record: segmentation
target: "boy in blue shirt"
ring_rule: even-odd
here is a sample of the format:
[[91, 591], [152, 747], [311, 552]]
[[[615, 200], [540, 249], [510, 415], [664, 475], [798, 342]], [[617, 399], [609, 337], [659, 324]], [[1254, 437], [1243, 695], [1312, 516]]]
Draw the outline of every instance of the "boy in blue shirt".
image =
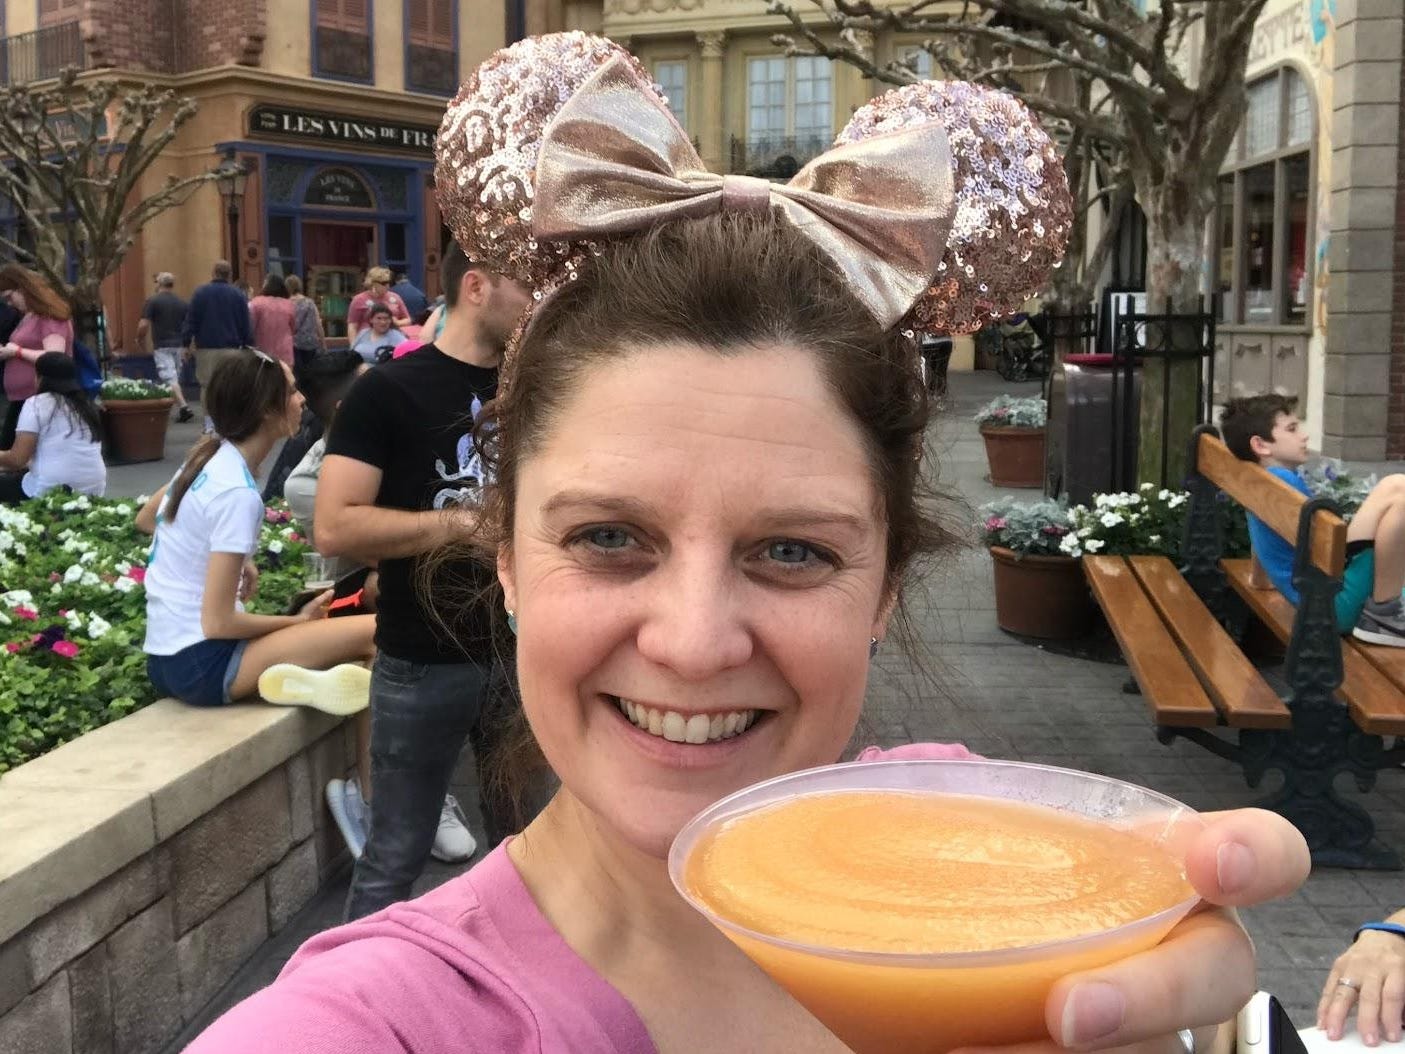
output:
[[[1405, 616], [1400, 595], [1405, 584], [1405, 475], [1391, 475], [1382, 480], [1369, 494], [1348, 525], [1346, 563], [1335, 605], [1340, 632], [1372, 644], [1405, 647]], [[1310, 490], [1297, 471], [1308, 459], [1308, 436], [1295, 414], [1298, 399], [1273, 393], [1229, 400], [1220, 418], [1220, 431], [1229, 450], [1241, 460], [1255, 462], [1303, 494], [1311, 496]], [[1251, 513], [1247, 515], [1253, 552], [1275, 587], [1296, 605], [1300, 596], [1291, 581], [1295, 547]]]

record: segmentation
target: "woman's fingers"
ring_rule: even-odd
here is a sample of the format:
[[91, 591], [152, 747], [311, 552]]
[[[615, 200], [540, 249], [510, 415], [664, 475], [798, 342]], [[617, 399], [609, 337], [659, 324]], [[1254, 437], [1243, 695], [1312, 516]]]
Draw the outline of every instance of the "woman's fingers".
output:
[[[1186, 1054], [1185, 1047], [1178, 1034], [1174, 1033], [1116, 1049], [1106, 1054]], [[1062, 1048], [1049, 1040], [1000, 1047], [984, 1048], [971, 1047], [962, 1048], [950, 1054], [1063, 1054]], [[1197, 1033], [1196, 1050], [1208, 1052], [1213, 1034], [1209, 1032]]]
[[1241, 809], [1202, 815], [1207, 827], [1190, 842], [1185, 861], [1187, 878], [1202, 897], [1213, 903], [1225, 906], [1248, 906], [1265, 902], [1293, 893], [1305, 880], [1312, 866], [1304, 837], [1291, 823], [1274, 813], [1258, 809]]
[[1391, 1042], [1398, 1042], [1402, 1035], [1402, 1021], [1405, 1017], [1405, 967], [1397, 966], [1387, 973], [1383, 981], [1380, 1012], [1382, 1035]]
[[1065, 1047], [1100, 1050], [1174, 1035], [1178, 1030], [1217, 1024], [1233, 1017], [1255, 992], [1254, 947], [1231, 911], [1209, 910], [1186, 917], [1159, 946], [1103, 968], [1067, 977], [1056, 983], [1046, 1004], [1046, 1023], [1052, 1037]]
[[1394, 1041], [1402, 1035], [1402, 1017], [1405, 1013], [1405, 942], [1394, 934], [1363, 933], [1334, 963], [1319, 1002], [1317, 1024], [1332, 1040], [1342, 1037], [1353, 1011], [1357, 1016], [1357, 1030], [1364, 1044], [1374, 1046], [1383, 1038]]

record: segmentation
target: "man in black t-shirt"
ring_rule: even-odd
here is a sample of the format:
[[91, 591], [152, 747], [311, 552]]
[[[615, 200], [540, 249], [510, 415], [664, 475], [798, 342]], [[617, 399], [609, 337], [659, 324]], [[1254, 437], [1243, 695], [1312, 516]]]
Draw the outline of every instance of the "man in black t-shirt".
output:
[[[443, 255], [449, 319], [436, 343], [370, 370], [357, 381], [340, 405], [328, 443], [316, 500], [317, 547], [326, 556], [348, 556], [379, 564], [380, 588], [371, 699], [370, 836], [356, 866], [345, 914], [350, 921], [407, 898], [433, 846], [447, 790], [462, 748], [470, 736], [480, 757], [492, 722], [482, 721], [494, 684], [489, 613], [481, 596], [493, 573], [477, 561], [457, 559], [437, 564], [430, 589], [437, 610], [426, 605], [418, 577], [421, 560], [457, 538], [474, 522], [486, 474], [472, 435], [473, 419], [496, 393], [498, 365], [507, 340], [531, 298], [520, 285], [468, 262], [455, 245]], [[483, 802], [490, 840], [507, 833], [489, 801]]]
[[183, 359], [182, 336], [188, 309], [187, 303], [174, 292], [175, 276], [168, 272], [161, 272], [156, 279], [157, 292], [145, 302], [138, 326], [137, 339], [139, 347], [151, 349], [154, 359], [157, 373], [162, 383], [170, 387], [178, 408], [178, 422], [191, 421], [193, 413], [187, 404], [180, 382], [180, 373]]

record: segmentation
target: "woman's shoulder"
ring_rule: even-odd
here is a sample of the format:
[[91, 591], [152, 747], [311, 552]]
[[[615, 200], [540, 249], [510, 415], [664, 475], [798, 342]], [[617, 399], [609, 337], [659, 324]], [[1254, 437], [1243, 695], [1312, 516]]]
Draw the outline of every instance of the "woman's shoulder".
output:
[[[502, 846], [472, 870], [420, 898], [314, 937], [297, 952], [274, 984], [227, 1013], [188, 1050], [195, 1054], [321, 1052], [364, 1050], [434, 1054], [486, 1051], [508, 1053], [553, 1049], [608, 1052], [638, 1049], [609, 1041], [613, 1020], [594, 1011], [582, 995], [596, 982], [582, 962], [573, 975], [560, 972], [564, 943], [539, 913]], [[556, 1007], [551, 993], [558, 991], [569, 1008]]]

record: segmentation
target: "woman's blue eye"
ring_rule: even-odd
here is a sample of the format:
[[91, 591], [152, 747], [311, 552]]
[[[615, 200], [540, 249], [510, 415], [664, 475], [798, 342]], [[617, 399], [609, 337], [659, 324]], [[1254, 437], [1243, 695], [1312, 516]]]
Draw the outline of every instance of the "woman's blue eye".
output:
[[803, 543], [783, 540], [771, 543], [768, 548], [768, 556], [779, 563], [794, 564], [804, 564], [817, 555], [813, 549]]
[[614, 527], [601, 527], [592, 529], [584, 535], [585, 539], [598, 548], [607, 550], [620, 549], [628, 545], [630, 541], [630, 535], [622, 529]]

